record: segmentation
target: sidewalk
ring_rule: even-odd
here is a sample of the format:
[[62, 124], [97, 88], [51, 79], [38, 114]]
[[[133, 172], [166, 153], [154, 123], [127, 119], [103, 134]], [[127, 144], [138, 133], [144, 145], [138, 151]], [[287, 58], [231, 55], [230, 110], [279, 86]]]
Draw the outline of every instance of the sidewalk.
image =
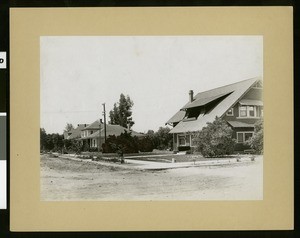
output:
[[[224, 159], [217, 160], [215, 159], [211, 161], [201, 161], [191, 162], [165, 163], [149, 161], [134, 160], [128, 159], [125, 158], [125, 163], [133, 164], [137, 165], [134, 167], [137, 168], [144, 170], [161, 170], [168, 169], [183, 168], [194, 167], [207, 166], [222, 165], [240, 163], [252, 161], [250, 157], [244, 157], [246, 158], [241, 158], [239, 162], [238, 162], [236, 158]], [[256, 157], [256, 160], [260, 158]]]
[[[224, 165], [229, 164], [234, 164], [246, 162], [250, 162], [251, 161], [251, 157], [245, 157], [241, 158], [239, 162], [238, 162], [236, 158], [222, 159], [214, 159], [210, 161], [183, 162], [167, 163], [148, 161], [128, 159], [125, 156], [125, 163], [123, 164], [115, 163], [100, 161], [93, 161], [90, 159], [84, 159], [75, 157], [74, 155], [70, 156], [64, 155], [59, 156], [59, 157], [72, 160], [79, 161], [83, 161], [91, 163], [100, 164], [106, 166], [110, 166], [129, 169], [148, 170], [161, 170], [181, 168], [195, 167], [208, 166]], [[255, 160], [259, 160], [263, 156], [257, 156], [256, 155]]]

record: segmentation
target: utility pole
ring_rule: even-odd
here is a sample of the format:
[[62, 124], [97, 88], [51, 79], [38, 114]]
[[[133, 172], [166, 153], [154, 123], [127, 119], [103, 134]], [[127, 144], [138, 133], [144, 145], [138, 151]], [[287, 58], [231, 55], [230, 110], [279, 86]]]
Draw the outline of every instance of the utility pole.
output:
[[99, 128], [99, 146], [98, 151], [101, 152], [101, 146], [102, 148], [101, 139], [101, 129], [102, 119], [100, 119]]
[[104, 143], [106, 143], [106, 116], [105, 103], [101, 104], [103, 105], [103, 109], [104, 123]]

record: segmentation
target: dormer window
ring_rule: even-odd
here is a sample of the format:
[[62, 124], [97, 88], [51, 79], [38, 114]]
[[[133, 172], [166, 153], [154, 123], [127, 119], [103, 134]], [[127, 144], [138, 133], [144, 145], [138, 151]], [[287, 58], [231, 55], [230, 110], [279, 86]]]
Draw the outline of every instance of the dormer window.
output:
[[256, 115], [254, 108], [254, 106], [247, 106], [248, 116], [251, 117], [255, 117], [256, 116], [255, 113]]
[[228, 116], [234, 116], [234, 112], [233, 108], [232, 108], [228, 110], [226, 114]]
[[239, 116], [242, 117], [247, 117], [247, 106], [240, 106], [239, 109]]
[[262, 107], [258, 106], [254, 106], [248, 105], [250, 106], [240, 106], [239, 109], [239, 117], [242, 118], [258, 118], [263, 116], [263, 111]]

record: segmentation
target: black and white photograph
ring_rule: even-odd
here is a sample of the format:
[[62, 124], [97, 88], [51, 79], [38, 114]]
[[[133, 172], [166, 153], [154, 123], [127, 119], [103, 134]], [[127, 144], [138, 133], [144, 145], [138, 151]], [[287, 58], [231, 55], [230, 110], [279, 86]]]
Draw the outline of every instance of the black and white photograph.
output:
[[40, 201], [162, 201], [263, 200], [263, 37], [259, 35], [185, 35], [180, 36], [40, 36]]

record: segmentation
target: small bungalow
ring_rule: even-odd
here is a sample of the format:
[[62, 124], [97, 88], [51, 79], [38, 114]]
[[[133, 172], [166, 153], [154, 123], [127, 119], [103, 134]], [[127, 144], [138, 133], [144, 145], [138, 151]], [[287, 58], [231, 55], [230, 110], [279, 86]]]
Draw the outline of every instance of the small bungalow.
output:
[[173, 150], [180, 150], [187, 149], [194, 146], [192, 137], [194, 132], [200, 131], [209, 122], [213, 122], [217, 116], [223, 118], [233, 130], [233, 138], [237, 139], [236, 151], [242, 151], [248, 148], [244, 144], [244, 142], [254, 135], [254, 124], [263, 117], [262, 87], [263, 85], [261, 78], [252, 78], [232, 84], [199, 93], [195, 96], [192, 90], [189, 91], [189, 101], [174, 115], [165, 123], [173, 127], [170, 132], [173, 134]]

